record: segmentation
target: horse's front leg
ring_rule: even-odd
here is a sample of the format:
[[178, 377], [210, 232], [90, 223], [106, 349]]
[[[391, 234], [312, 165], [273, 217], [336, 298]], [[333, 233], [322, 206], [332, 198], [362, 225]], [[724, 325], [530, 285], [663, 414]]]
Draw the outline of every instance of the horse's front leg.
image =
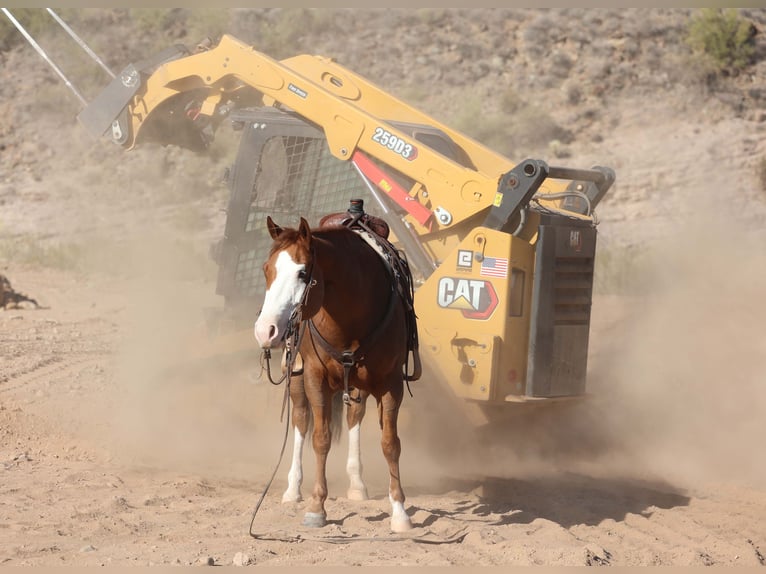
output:
[[316, 475], [313, 493], [303, 520], [303, 526], [321, 527], [326, 525], [326, 512], [324, 506], [328, 493], [326, 475], [326, 463], [331, 441], [331, 435], [330, 424], [332, 412], [332, 402], [329, 390], [318, 390], [307, 385], [306, 389], [314, 420], [313, 443], [316, 459]]
[[292, 463], [288, 475], [288, 486], [282, 497], [282, 503], [300, 502], [302, 500], [301, 487], [303, 479], [302, 462], [303, 447], [308, 429], [309, 419], [308, 403], [304, 388], [303, 375], [291, 378], [290, 387], [290, 399], [293, 405], [292, 420], [294, 435], [294, 441]]
[[368, 495], [367, 490], [362, 478], [362, 469], [360, 439], [361, 424], [366, 410], [366, 402], [370, 392], [358, 390], [360, 402], [356, 402], [352, 401], [347, 410], [348, 440], [348, 456], [346, 469], [349, 477], [349, 487], [347, 493], [347, 498], [351, 500], [368, 500]]
[[378, 402], [379, 415], [382, 431], [382, 438], [381, 442], [384, 455], [388, 463], [390, 476], [389, 498], [392, 505], [391, 530], [395, 532], [403, 532], [412, 529], [412, 523], [404, 508], [405, 496], [401, 486], [399, 467], [399, 460], [401, 452], [401, 445], [397, 429], [397, 421], [399, 409], [403, 398], [403, 386], [400, 380], [397, 384], [393, 384], [390, 391], [383, 395]]

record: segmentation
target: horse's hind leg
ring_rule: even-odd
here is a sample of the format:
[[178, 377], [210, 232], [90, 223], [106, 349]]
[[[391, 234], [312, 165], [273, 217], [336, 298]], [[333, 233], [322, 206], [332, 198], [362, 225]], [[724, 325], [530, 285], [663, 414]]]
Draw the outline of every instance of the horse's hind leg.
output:
[[294, 434], [294, 442], [292, 463], [288, 475], [288, 486], [282, 497], [282, 503], [297, 502], [302, 501], [301, 488], [303, 479], [302, 464], [302, 455], [305, 438], [308, 430], [309, 420], [308, 404], [304, 389], [303, 375], [292, 378], [290, 385], [290, 399], [293, 406], [292, 419]]
[[403, 383], [398, 380], [398, 384], [394, 384], [388, 392], [384, 394], [378, 402], [379, 415], [382, 431], [382, 438], [381, 442], [384, 455], [388, 463], [390, 475], [389, 498], [392, 505], [391, 530], [395, 532], [403, 532], [412, 529], [412, 523], [404, 508], [405, 496], [401, 486], [399, 467], [399, 460], [401, 452], [401, 443], [398, 436], [397, 425], [398, 412], [403, 398]]
[[368, 500], [368, 495], [367, 490], [362, 478], [362, 469], [360, 439], [360, 433], [361, 425], [366, 409], [366, 402], [370, 392], [358, 391], [360, 402], [356, 402], [352, 401], [347, 410], [348, 438], [348, 456], [346, 469], [349, 477], [349, 487], [347, 493], [347, 498], [351, 500]]

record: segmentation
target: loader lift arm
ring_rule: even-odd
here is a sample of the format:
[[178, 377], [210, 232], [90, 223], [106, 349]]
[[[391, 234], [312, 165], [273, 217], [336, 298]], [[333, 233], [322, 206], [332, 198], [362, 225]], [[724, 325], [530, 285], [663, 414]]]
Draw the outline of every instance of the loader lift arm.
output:
[[[148, 140], [199, 150], [206, 148], [222, 119], [232, 110], [259, 102], [290, 111], [323, 130], [331, 154], [341, 160], [350, 160], [357, 154], [376, 159], [414, 182], [406, 200], [419, 203], [419, 215], [406, 214], [410, 226], [420, 238], [432, 233], [450, 234], [449, 229], [460, 225], [480, 212], [492, 207], [487, 223], [510, 219], [519, 209], [509, 209], [503, 197], [514, 165], [507, 159], [401, 101], [326, 57], [302, 55], [279, 62], [226, 34], [215, 47], [194, 53], [175, 45], [149, 61], [126, 67], [78, 117], [86, 129], [99, 136], [111, 131], [112, 140], [128, 149]], [[554, 168], [535, 172], [546, 174], [516, 207], [522, 209], [549, 176], [576, 180], [587, 197], [590, 211], [615, 179], [612, 171], [606, 168], [571, 170]], [[447, 157], [402, 129], [403, 124], [415, 126], [429, 126], [446, 134], [463, 154], [462, 162]], [[549, 192], [564, 192], [567, 186], [549, 181]], [[574, 213], [587, 214], [582, 205]], [[522, 168], [520, 182], [528, 179]]]

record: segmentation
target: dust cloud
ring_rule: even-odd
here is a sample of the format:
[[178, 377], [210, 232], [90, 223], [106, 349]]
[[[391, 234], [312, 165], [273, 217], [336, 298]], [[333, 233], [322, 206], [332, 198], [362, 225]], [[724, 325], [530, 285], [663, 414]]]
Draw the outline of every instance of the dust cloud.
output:
[[[134, 466], [241, 479], [260, 478], [269, 475], [277, 459], [285, 427], [280, 421], [283, 387], [272, 387], [260, 379], [259, 350], [253, 337], [251, 347], [205, 357], [216, 342], [215, 331], [208, 323], [208, 310], [222, 309], [223, 301], [215, 293], [215, 267], [189, 255], [189, 245], [181, 247], [171, 233], [158, 231], [128, 237], [115, 256], [120, 258], [123, 278], [120, 287], [126, 302], [120, 322], [121, 337], [115, 350], [114, 369], [115, 384], [106, 416], [110, 419], [109, 436], [103, 437], [118, 460]], [[207, 246], [198, 241], [197, 251], [202, 252]]]
[[766, 244], [758, 231], [747, 231], [723, 216], [700, 208], [691, 220], [681, 222], [656, 250], [649, 264], [643, 261], [641, 283], [649, 287], [639, 295], [598, 295], [594, 296], [587, 398], [575, 403], [522, 409], [478, 432], [454, 423], [439, 401], [420, 398], [421, 415], [429, 419], [427, 432], [412, 460], [432, 462], [417, 480], [446, 480], [450, 477], [538, 477], [565, 472], [649, 481], [686, 489], [710, 481], [755, 486], [766, 484], [766, 462], [762, 455], [766, 426], [766, 388], [763, 363], [766, 356], [766, 311], [761, 302], [766, 289]]
[[628, 317], [611, 335], [610, 350], [592, 364], [593, 391], [601, 396], [596, 414], [602, 418], [596, 428], [612, 436], [614, 459], [622, 459], [624, 463], [692, 484], [707, 480], [765, 484], [766, 462], [761, 455], [763, 438], [766, 434], [766, 391], [763, 362], [766, 357], [766, 311], [761, 303], [766, 287], [766, 246], [761, 235], [739, 228], [733, 220], [707, 212], [699, 215], [692, 224], [680, 225], [664, 244], [652, 273], [652, 292], [633, 301]]
[[[640, 295], [597, 295], [594, 300], [587, 399], [576, 403], [514, 413], [505, 421], [479, 430], [466, 425], [442, 396], [446, 389], [425, 381], [413, 383], [414, 398], [406, 396], [400, 423], [404, 485], [421, 492], [447, 489], [457, 480], [486, 476], [541, 477], [553, 473], [572, 472], [640, 479], [660, 479], [685, 488], [706, 480], [766, 484], [766, 463], [760, 453], [765, 432], [766, 391], [762, 363], [766, 355], [765, 312], [760, 302], [766, 287], [766, 247], [752, 233], [723, 225], [717, 216], [697, 214], [693, 223], [681, 224], [664, 242], [641, 282], [651, 287]], [[206, 339], [204, 309], [223, 305], [215, 293], [214, 276], [189, 271], [187, 260], [174, 257], [172, 244], [155, 238], [135, 256], [139, 272], [126, 284], [132, 303], [117, 367], [118, 389], [113, 425], [120, 455], [139, 465], [265, 482], [275, 467], [285, 433], [285, 421], [280, 419], [284, 387], [271, 387], [261, 375], [258, 347], [253, 339], [252, 350], [200, 362], [189, 348]], [[362, 434], [364, 473], [372, 496], [385, 494], [389, 472], [380, 448], [380, 435], [374, 401], [370, 400]], [[327, 468], [331, 497], [345, 492], [345, 435], [331, 450]], [[306, 481], [313, 480], [313, 454], [308, 444], [304, 456]], [[281, 488], [288, 469], [291, 435], [275, 488]]]

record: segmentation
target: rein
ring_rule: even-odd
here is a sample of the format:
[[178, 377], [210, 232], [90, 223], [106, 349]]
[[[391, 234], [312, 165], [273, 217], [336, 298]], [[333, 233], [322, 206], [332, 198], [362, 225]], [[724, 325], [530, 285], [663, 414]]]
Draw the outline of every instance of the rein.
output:
[[306, 287], [300, 301], [294, 308], [288, 321], [287, 328], [284, 339], [285, 341], [285, 370], [278, 381], [274, 381], [270, 369], [271, 350], [267, 348], [262, 350], [262, 358], [265, 363], [268, 379], [271, 384], [276, 386], [280, 384], [290, 377], [293, 373], [293, 367], [305, 329], [302, 317], [302, 313], [306, 306], [311, 288], [315, 286], [317, 282], [313, 277], [313, 252], [311, 266], [307, 275]]
[[287, 410], [286, 426], [283, 441], [277, 463], [271, 476], [253, 510], [250, 523], [249, 533], [252, 537], [257, 539], [262, 537], [253, 532], [253, 525], [257, 514], [275, 478], [284, 454], [288, 438], [290, 425], [289, 414], [289, 400], [290, 384], [297, 352], [305, 331], [305, 325], [302, 320], [302, 313], [306, 303], [310, 289], [317, 283], [310, 275], [300, 303], [295, 307], [288, 321], [288, 326], [285, 335], [285, 350], [286, 356], [284, 373], [278, 381], [273, 380], [270, 367], [271, 350], [267, 348], [262, 351], [263, 362], [265, 362], [268, 379], [271, 384], [278, 385], [286, 380], [285, 390], [282, 407], [280, 421], [284, 419], [285, 411]]
[[300, 318], [302, 313], [297, 309], [301, 306], [296, 306], [288, 322], [288, 328], [285, 338], [285, 369], [280, 379], [276, 381], [273, 380], [270, 367], [271, 349], [264, 349], [262, 353], [263, 361], [266, 367], [267, 378], [271, 384], [277, 386], [286, 380], [287, 382], [283, 399], [280, 421], [284, 418], [285, 409], [289, 401], [290, 380], [293, 374], [300, 374], [294, 372], [293, 369], [299, 346], [305, 332], [305, 325]]

